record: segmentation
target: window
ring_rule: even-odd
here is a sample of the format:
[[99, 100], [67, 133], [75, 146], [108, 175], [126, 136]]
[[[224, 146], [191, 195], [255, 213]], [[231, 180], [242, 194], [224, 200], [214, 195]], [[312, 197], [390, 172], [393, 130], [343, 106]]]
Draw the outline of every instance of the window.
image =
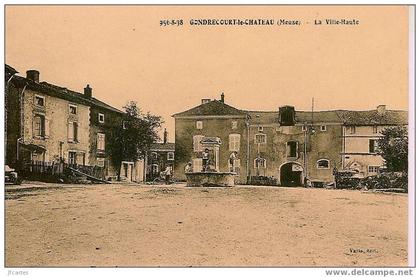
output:
[[97, 163], [95, 164], [99, 167], [104, 167], [105, 165], [105, 159], [103, 158], [97, 158]]
[[159, 168], [158, 164], [152, 164], [152, 173], [155, 174], [159, 173]]
[[320, 130], [325, 132], [327, 130], [327, 126], [325, 125], [321, 125], [320, 128]]
[[68, 162], [70, 165], [74, 165], [76, 164], [77, 156], [75, 151], [69, 151], [68, 154]]
[[378, 151], [378, 141], [374, 139], [370, 139], [369, 142], [369, 153], [377, 153]]
[[302, 128], [303, 133], [304, 132], [307, 131], [307, 125], [303, 125]]
[[45, 107], [45, 98], [42, 96], [36, 95], [35, 98], [35, 105], [41, 107]]
[[255, 142], [258, 144], [265, 144], [266, 142], [266, 134], [256, 134], [255, 137]]
[[237, 121], [232, 121], [232, 129], [237, 129]]
[[330, 168], [329, 161], [330, 160], [325, 159], [321, 159], [317, 161], [317, 168], [320, 169], [328, 169]]
[[33, 119], [33, 136], [36, 137], [45, 137], [45, 125], [46, 127], [45, 120], [45, 116], [37, 114], [36, 114]]
[[122, 122], [122, 127], [124, 130], [128, 128], [127, 126], [127, 122], [125, 121]]
[[347, 126], [346, 128], [349, 132], [351, 134], [355, 134], [356, 132], [356, 126]]
[[368, 172], [371, 173], [378, 173], [379, 169], [379, 166], [368, 166]]
[[254, 159], [254, 168], [266, 168], [266, 159], [262, 158], [258, 158]]
[[77, 113], [77, 106], [70, 104], [69, 107], [69, 113], [73, 115], [76, 115]]
[[167, 155], [167, 160], [174, 160], [174, 152], [168, 152]]
[[104, 123], [105, 122], [105, 118], [104, 114], [100, 113], [98, 115], [98, 119], [99, 123]]
[[372, 133], [376, 134], [377, 132], [378, 134], [378, 129], [376, 125], [372, 126]]
[[193, 136], [193, 146], [194, 152], [201, 152], [203, 151], [203, 147], [201, 143], [201, 142], [204, 137], [205, 136], [200, 135], [197, 135]]
[[240, 134], [230, 134], [229, 137], [229, 151], [237, 151], [237, 153], [240, 149]]
[[153, 160], [157, 160], [158, 156], [157, 152], [151, 152], [151, 157]]
[[76, 122], [69, 122], [68, 125], [68, 141], [71, 142], [78, 142], [78, 125], [80, 125]]
[[287, 149], [286, 154], [287, 152], [287, 157], [292, 158], [297, 158], [298, 156], [298, 143], [295, 141], [288, 141], [286, 145]]
[[258, 126], [258, 130], [259, 132], [263, 132], [264, 131], [264, 127], [262, 126]]
[[97, 150], [105, 151], [103, 150], [105, 150], [105, 134], [103, 133], [97, 133]]
[[203, 122], [201, 121], [196, 121], [196, 129], [203, 129]]

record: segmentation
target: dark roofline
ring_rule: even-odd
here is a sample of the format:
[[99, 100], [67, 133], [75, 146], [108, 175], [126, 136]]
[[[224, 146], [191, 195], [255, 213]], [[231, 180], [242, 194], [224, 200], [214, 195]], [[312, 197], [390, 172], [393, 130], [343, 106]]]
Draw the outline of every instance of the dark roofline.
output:
[[[244, 110], [238, 109], [234, 107], [227, 104], [226, 103], [216, 99], [214, 99], [209, 102], [195, 106], [185, 111], [183, 111], [172, 115], [170, 116], [175, 118], [180, 117], [191, 117], [210, 116], [246, 116], [246, 112]], [[215, 103], [215, 102], [219, 103], [237, 111], [238, 113], [239, 114], [223, 115], [216, 115], [218, 114], [212, 115], [189, 115], [188, 113], [201, 106], [206, 105], [210, 103]]]
[[12, 75], [18, 73], [19, 73], [16, 69], [7, 64], [5, 64], [5, 70], [11, 72]]
[[109, 105], [104, 102], [94, 98], [89, 99], [85, 97], [83, 93], [78, 92], [43, 81], [43, 82], [38, 83], [24, 77], [17, 75], [11, 80], [16, 85], [23, 87], [26, 85], [29, 89], [50, 95], [50, 96], [59, 98], [74, 102], [88, 106], [93, 106], [108, 110], [114, 112], [123, 114], [124, 112], [116, 108]]

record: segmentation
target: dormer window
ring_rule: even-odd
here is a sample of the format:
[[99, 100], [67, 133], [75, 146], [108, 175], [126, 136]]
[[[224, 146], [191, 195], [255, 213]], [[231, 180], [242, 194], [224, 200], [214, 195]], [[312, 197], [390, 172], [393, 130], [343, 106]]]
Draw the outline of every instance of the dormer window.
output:
[[70, 104], [69, 107], [69, 113], [73, 115], [77, 115], [77, 106], [75, 105]]
[[104, 114], [100, 113], [98, 115], [98, 119], [99, 123], [104, 123], [105, 122], [105, 118]]
[[45, 97], [37, 95], [35, 97], [35, 105], [40, 107], [44, 107], [45, 105]]

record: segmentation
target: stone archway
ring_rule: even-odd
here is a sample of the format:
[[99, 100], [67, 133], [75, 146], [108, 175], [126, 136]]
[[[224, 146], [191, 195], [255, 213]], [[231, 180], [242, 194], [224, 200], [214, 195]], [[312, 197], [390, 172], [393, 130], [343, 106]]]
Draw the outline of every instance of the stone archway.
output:
[[299, 186], [303, 186], [303, 169], [301, 165], [299, 163], [295, 162], [287, 162], [283, 164], [282, 164], [279, 169], [280, 181], [281, 186], [295, 187]]

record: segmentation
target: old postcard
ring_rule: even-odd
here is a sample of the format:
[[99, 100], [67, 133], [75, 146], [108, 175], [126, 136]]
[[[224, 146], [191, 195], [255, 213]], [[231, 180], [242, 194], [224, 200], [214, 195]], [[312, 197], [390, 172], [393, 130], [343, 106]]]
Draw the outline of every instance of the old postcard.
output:
[[[5, 14], [4, 150], [5, 180], [5, 267], [380, 267], [414, 267], [414, 7], [407, 5], [295, 5], [21, 5], [5, 5]], [[410, 269], [391, 269], [385, 273], [411, 275]], [[350, 275], [352, 268], [344, 272], [326, 272], [327, 275]]]

